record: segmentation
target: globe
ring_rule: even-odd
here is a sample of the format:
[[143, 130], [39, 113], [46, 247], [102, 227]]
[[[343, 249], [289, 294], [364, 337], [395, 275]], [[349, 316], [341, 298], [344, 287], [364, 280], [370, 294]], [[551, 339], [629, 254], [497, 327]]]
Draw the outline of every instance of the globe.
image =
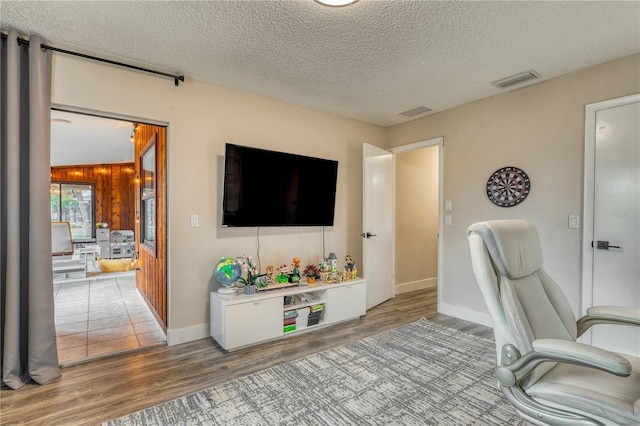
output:
[[232, 258], [221, 258], [216, 264], [214, 268], [214, 276], [219, 283], [228, 288], [232, 286], [238, 281], [242, 274], [243, 270], [241, 265]]

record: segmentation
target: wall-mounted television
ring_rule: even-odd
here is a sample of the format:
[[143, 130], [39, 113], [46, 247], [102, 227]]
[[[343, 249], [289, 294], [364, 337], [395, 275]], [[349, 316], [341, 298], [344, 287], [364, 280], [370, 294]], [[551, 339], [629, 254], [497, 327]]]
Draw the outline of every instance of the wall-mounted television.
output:
[[334, 216], [338, 165], [337, 161], [273, 151], [231, 144], [226, 144], [225, 151], [223, 193], [223, 206], [222, 225], [232, 227], [281, 226], [333, 226]]

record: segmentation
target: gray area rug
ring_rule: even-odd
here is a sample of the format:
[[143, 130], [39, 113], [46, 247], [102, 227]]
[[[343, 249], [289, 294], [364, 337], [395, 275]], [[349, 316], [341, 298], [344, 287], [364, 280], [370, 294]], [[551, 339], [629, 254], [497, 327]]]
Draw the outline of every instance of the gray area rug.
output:
[[122, 425], [400, 425], [530, 425], [516, 414], [498, 389], [495, 377], [495, 349], [492, 341], [463, 333], [422, 319], [416, 322], [373, 336], [280, 365], [104, 423], [109, 426]]

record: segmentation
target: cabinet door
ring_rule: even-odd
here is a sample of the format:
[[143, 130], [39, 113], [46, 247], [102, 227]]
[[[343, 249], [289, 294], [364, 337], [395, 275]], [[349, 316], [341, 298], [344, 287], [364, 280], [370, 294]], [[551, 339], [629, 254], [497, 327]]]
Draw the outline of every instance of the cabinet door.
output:
[[360, 283], [342, 287], [333, 288], [327, 289], [327, 300], [325, 308], [326, 312], [326, 323], [330, 324], [350, 319], [354, 319], [366, 314], [366, 283]]
[[282, 336], [283, 334], [283, 299], [280, 297], [270, 299], [253, 301], [226, 307], [226, 350], [232, 349]]

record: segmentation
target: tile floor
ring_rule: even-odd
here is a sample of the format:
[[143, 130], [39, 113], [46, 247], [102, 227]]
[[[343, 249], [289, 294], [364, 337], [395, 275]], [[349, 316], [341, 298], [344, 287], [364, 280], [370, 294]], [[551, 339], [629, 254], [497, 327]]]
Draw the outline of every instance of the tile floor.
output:
[[166, 337], [136, 288], [134, 271], [126, 273], [120, 273], [116, 276], [100, 276], [79, 280], [68, 280], [54, 283], [55, 305], [55, 319], [59, 361], [61, 366], [148, 346], [166, 343]]

